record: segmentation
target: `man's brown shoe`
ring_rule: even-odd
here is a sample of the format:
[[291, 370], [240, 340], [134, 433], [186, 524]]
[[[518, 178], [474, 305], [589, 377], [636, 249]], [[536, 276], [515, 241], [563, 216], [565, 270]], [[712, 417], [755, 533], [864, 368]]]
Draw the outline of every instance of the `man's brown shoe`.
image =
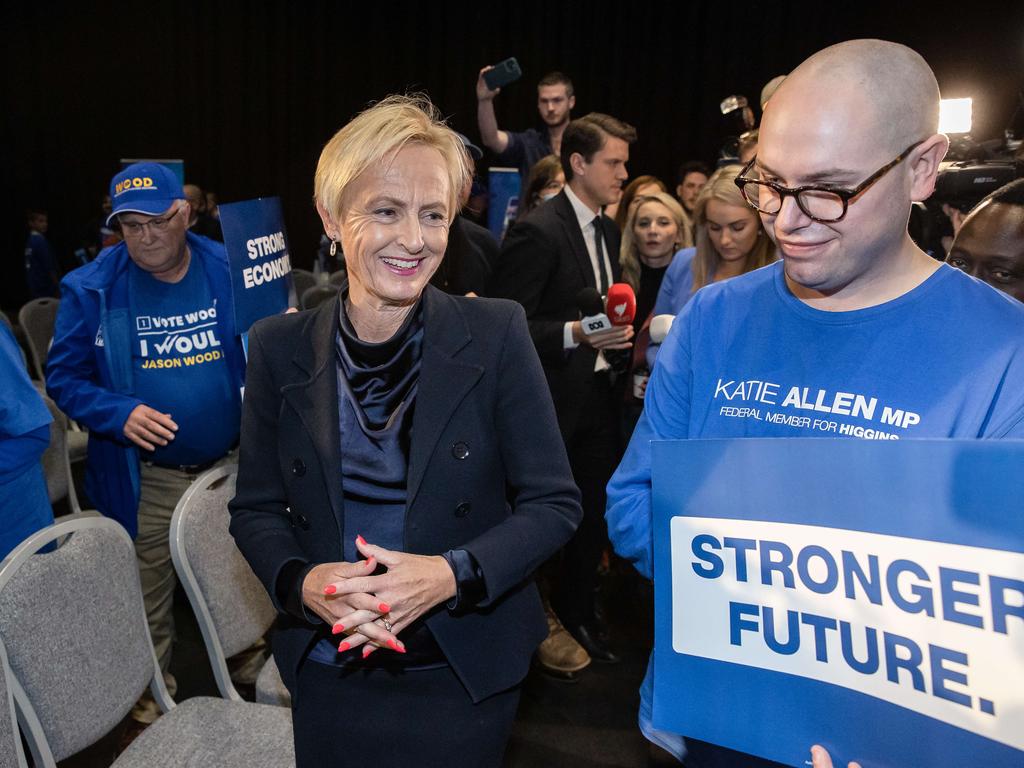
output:
[[549, 631], [548, 637], [540, 644], [536, 654], [537, 663], [544, 672], [565, 681], [575, 681], [579, 672], [591, 664], [591, 659], [587, 652], [563, 626], [545, 599], [544, 604]]

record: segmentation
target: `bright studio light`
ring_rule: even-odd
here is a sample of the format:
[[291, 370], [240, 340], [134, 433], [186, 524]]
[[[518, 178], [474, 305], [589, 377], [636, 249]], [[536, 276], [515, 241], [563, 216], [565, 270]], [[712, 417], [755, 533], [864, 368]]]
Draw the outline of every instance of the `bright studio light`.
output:
[[972, 98], [958, 98], [956, 99], [941, 99], [940, 106], [939, 131], [946, 134], [970, 133], [972, 125]]

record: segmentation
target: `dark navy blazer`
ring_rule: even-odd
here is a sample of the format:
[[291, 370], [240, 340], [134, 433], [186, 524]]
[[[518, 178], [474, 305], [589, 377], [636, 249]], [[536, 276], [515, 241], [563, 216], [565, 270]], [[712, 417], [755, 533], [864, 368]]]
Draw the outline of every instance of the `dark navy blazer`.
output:
[[[582, 513], [545, 379], [520, 305], [508, 301], [449, 296], [428, 285], [423, 295], [425, 332], [422, 365], [410, 445], [404, 551], [434, 555], [459, 547], [471, 552], [483, 573], [488, 595], [476, 606], [456, 613], [440, 605], [425, 620], [474, 702], [515, 685], [525, 677], [533, 651], [548, 632], [532, 573], [573, 535]], [[342, 529], [344, 519], [335, 352], [337, 297], [312, 311], [264, 318], [251, 331], [236, 495], [231, 504], [231, 534], [281, 613], [272, 647], [283, 679], [294, 695], [296, 670], [315, 639], [315, 628], [301, 615], [289, 614], [276, 596], [276, 580], [283, 565], [294, 560], [317, 563], [340, 561], [343, 537], [359, 533]]]

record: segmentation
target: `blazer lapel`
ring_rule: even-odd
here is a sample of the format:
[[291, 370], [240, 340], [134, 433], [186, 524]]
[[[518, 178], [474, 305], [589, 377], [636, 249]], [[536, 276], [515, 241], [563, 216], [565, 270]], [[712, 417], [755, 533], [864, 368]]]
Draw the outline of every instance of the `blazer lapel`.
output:
[[571, 247], [572, 253], [579, 269], [584, 285], [597, 288], [591, 260], [576, 213], [567, 195], [563, 191], [553, 200], [547, 204], [557, 205], [556, 211], [560, 219], [567, 239]]
[[304, 379], [282, 387], [282, 395], [296, 411], [312, 442], [324, 475], [331, 507], [342, 534], [343, 500], [337, 381], [337, 371], [335, 360], [336, 323], [338, 309], [338, 297], [323, 303], [306, 327], [292, 363], [304, 373]]
[[421, 370], [413, 419], [407, 487], [407, 510], [411, 508], [421, 485], [428, 463], [442, 432], [460, 403], [479, 380], [484, 370], [482, 366], [458, 360], [454, 356], [472, 340], [468, 327], [454, 300], [435, 288], [428, 285], [424, 293], [424, 341]]

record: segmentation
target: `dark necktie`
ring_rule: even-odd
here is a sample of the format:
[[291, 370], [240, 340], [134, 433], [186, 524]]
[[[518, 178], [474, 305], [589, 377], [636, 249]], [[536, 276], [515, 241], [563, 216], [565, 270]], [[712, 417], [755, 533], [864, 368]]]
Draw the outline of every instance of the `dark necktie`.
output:
[[609, 286], [609, 278], [605, 264], [603, 240], [603, 234], [601, 224], [601, 217], [599, 214], [593, 221], [595, 240], [595, 247], [600, 279], [600, 283], [598, 287], [599, 293], [603, 296], [607, 293]]

